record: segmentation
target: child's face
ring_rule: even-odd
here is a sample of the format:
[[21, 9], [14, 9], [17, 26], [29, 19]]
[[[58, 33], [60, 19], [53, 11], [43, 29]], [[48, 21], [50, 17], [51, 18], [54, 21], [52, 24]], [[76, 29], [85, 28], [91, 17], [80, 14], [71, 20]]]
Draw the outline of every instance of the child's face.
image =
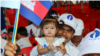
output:
[[9, 32], [8, 35], [9, 39], [12, 39], [12, 36], [13, 32]]
[[50, 23], [45, 25], [44, 24], [42, 31], [46, 38], [47, 37], [54, 37], [57, 31], [57, 29], [54, 23]]

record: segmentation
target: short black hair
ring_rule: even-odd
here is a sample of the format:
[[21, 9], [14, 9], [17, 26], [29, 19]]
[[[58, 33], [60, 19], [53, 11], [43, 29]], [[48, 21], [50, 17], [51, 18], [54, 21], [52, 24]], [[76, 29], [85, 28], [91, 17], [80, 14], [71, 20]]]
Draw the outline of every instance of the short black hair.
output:
[[18, 33], [23, 36], [27, 36], [27, 29], [24, 27], [22, 26], [17, 29], [17, 33]]
[[13, 27], [9, 28], [8, 29], [8, 33], [13, 32]]
[[58, 14], [57, 11], [53, 10], [52, 9], [51, 14]]

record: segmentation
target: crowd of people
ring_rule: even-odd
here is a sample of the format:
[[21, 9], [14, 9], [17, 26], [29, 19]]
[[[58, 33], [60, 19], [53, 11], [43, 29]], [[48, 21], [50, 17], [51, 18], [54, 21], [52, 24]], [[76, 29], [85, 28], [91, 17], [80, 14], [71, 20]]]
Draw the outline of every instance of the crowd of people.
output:
[[[94, 31], [90, 32], [84, 37], [83, 37], [85, 30], [84, 26], [84, 22], [80, 19], [75, 17], [71, 14], [65, 13], [60, 15], [55, 11], [53, 11], [50, 16], [46, 16], [38, 27], [36, 24], [32, 23], [29, 20], [29, 25], [25, 27], [22, 26], [17, 29], [17, 35], [16, 44], [14, 44], [10, 41], [12, 41], [13, 28], [12, 27], [7, 30], [8, 36], [10, 38], [3, 39], [0, 35], [1, 43], [1, 55], [4, 56], [25, 56], [24, 53], [21, 52], [21, 49], [32, 46], [34, 46], [30, 53], [30, 56], [100, 56], [100, 29], [96, 28], [95, 29]], [[30, 38], [34, 38], [38, 43], [39, 44], [31, 44], [30, 40], [28, 39]]]

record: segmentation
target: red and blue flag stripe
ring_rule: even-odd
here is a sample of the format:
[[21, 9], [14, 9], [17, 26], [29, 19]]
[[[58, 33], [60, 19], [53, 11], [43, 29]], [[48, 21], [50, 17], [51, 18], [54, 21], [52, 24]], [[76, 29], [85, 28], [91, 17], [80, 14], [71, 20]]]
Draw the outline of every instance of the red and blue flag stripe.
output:
[[[33, 8], [31, 8], [27, 6], [28, 5], [28, 2], [27, 5], [24, 4], [22, 3], [20, 8], [20, 14], [37, 25], [37, 26], [39, 26], [43, 19], [46, 15], [50, 8], [51, 8], [52, 4], [54, 4], [51, 1], [41, 1], [39, 0], [39, 1], [34, 1], [34, 2], [30, 1], [29, 3], [32, 3], [32, 5], [33, 5], [33, 3], [35, 3], [34, 5], [36, 6], [33, 6]], [[26, 1], [27, 2], [27, 1]]]

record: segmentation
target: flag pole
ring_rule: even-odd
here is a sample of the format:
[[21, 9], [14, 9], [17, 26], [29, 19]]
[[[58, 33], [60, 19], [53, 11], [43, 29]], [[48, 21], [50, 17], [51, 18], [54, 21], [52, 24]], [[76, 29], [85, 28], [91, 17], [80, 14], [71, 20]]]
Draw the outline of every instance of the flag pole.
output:
[[15, 44], [17, 31], [18, 22], [19, 16], [19, 9], [17, 9], [16, 14], [14, 26], [12, 39], [12, 43]]

